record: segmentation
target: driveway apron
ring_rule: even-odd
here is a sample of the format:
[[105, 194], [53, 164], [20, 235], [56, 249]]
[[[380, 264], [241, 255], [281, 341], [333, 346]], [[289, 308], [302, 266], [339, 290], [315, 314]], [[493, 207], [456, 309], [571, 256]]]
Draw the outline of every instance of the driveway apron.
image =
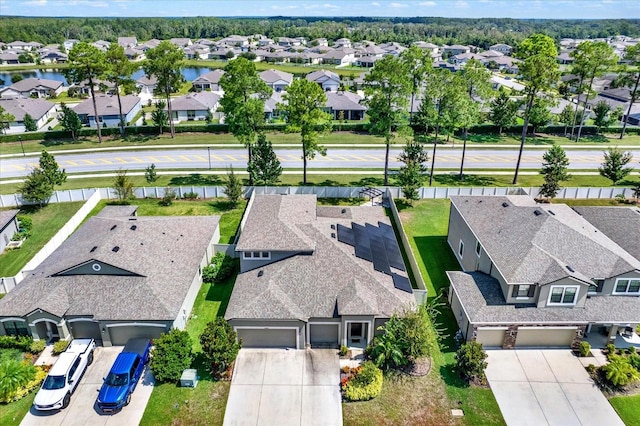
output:
[[236, 360], [233, 377], [224, 420], [225, 426], [240, 425], [342, 425], [341, 396], [339, 390], [339, 361], [335, 350], [312, 350], [242, 349]]
[[564, 426], [625, 426], [608, 401], [589, 376], [579, 360], [568, 350], [547, 350], [529, 349], [527, 350], [488, 350], [486, 376], [508, 426], [539, 426], [543, 425]]

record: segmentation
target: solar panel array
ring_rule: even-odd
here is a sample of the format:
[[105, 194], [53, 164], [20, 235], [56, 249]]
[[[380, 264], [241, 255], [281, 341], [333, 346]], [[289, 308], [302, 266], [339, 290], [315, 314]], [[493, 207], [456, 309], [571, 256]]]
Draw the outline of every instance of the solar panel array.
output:
[[394, 232], [393, 227], [382, 222], [378, 222], [378, 226], [368, 223], [363, 226], [352, 222], [351, 228], [338, 224], [336, 229], [338, 242], [339, 241], [354, 247], [356, 257], [372, 262], [375, 270], [386, 274], [392, 276], [395, 288], [412, 293], [411, 284], [407, 278], [391, 271], [392, 266], [396, 270], [406, 271], [402, 257]]

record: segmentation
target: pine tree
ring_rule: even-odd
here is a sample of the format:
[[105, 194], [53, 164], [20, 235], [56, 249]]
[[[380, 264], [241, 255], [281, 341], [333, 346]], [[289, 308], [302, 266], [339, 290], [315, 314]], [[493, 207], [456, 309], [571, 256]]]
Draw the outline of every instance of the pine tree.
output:
[[564, 150], [561, 146], [554, 144], [550, 149], [543, 154], [543, 166], [540, 172], [544, 177], [544, 182], [540, 188], [540, 194], [546, 198], [554, 198], [559, 190], [561, 189], [560, 182], [569, 180], [572, 177], [566, 172], [569, 165], [569, 161]]
[[234, 208], [237, 206], [242, 195], [242, 184], [235, 174], [233, 169], [230, 165], [227, 172], [227, 178], [224, 186], [227, 199], [229, 203], [229, 208]]
[[147, 182], [151, 184], [152, 183], [156, 182], [158, 178], [157, 179], [156, 167], [154, 163], [153, 163], [145, 169], [145, 178]]
[[252, 150], [252, 157], [248, 164], [248, 171], [255, 185], [272, 185], [278, 182], [279, 178], [282, 173], [282, 167], [274, 151], [271, 142], [266, 137], [265, 133], [260, 133]]
[[517, 104], [513, 101], [510, 100], [509, 95], [502, 90], [499, 95], [492, 101], [489, 116], [490, 121], [499, 127], [499, 133], [501, 136], [504, 127], [512, 125], [515, 122], [517, 109]]
[[82, 122], [81, 120], [75, 111], [68, 107], [63, 103], [61, 103], [61, 112], [59, 116], [59, 121], [65, 131], [70, 132], [73, 140], [76, 140], [78, 132], [82, 127]]
[[633, 171], [633, 168], [629, 167], [624, 167], [634, 158], [630, 151], [624, 152], [617, 148], [613, 147], [604, 152], [604, 160], [599, 169], [600, 175], [608, 179], [612, 180], [614, 186]]
[[418, 190], [422, 185], [425, 179], [424, 173], [428, 170], [424, 164], [428, 159], [428, 154], [421, 143], [414, 140], [415, 141], [408, 141], [397, 159], [405, 164], [400, 168], [397, 178], [398, 183], [402, 189], [405, 199], [410, 200], [418, 200]]

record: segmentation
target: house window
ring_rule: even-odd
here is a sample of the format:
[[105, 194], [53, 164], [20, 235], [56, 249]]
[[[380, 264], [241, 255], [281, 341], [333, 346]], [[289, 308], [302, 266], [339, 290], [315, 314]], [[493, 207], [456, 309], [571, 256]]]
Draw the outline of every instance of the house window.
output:
[[30, 336], [31, 334], [27, 327], [26, 322], [22, 321], [5, 321], [3, 323], [5, 330], [6, 334], [10, 336]]
[[475, 251], [477, 256], [479, 257], [481, 252], [481, 245], [479, 241], [477, 241]]
[[616, 282], [615, 289], [613, 294], [640, 294], [640, 279], [617, 279]]
[[195, 110], [188, 110], [187, 113], [187, 117], [188, 121], [191, 121], [195, 120]]
[[266, 260], [270, 259], [270, 252], [264, 251], [250, 251], [246, 252], [243, 252], [243, 259], [248, 260]]
[[458, 253], [460, 258], [464, 257], [463, 256], [464, 248], [464, 244], [462, 240], [460, 240], [459, 244], [459, 248]]
[[529, 298], [534, 296], [535, 288], [533, 285], [515, 285], [513, 289], [512, 296], [512, 297], [519, 298]]
[[548, 305], [575, 305], [577, 297], [578, 290], [578, 286], [552, 286], [551, 289], [549, 298]]
[[593, 279], [594, 283], [589, 285], [589, 294], [601, 293], [603, 288], [604, 283], [605, 279]]

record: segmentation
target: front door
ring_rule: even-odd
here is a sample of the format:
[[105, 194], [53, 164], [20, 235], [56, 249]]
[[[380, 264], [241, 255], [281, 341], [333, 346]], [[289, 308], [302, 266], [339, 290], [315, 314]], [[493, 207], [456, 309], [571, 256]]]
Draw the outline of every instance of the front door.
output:
[[357, 322], [349, 323], [348, 332], [348, 345], [355, 347], [366, 347], [365, 328], [365, 323]]
[[58, 340], [59, 338], [59, 333], [56, 324], [46, 320], [45, 325], [46, 323], [47, 333], [47, 340], [49, 341], [54, 340]]

